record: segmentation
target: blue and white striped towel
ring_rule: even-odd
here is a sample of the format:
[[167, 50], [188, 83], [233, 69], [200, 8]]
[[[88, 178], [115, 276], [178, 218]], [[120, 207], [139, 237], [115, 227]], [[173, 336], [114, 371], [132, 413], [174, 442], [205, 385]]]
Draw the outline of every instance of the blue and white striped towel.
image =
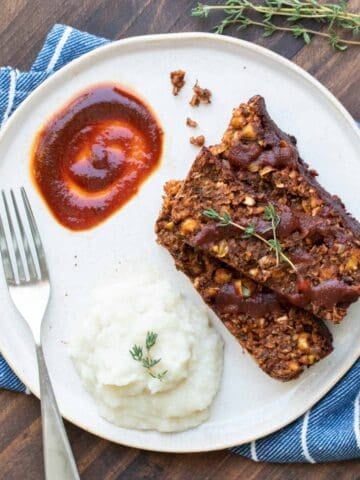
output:
[[[246, 445], [232, 449], [232, 451], [257, 461], [278, 462], [307, 462], [311, 463], [360, 458], [360, 359], [344, 378], [313, 408], [292, 424], [269, 436]], [[42, 82], [54, 72], [72, 60], [109, 41], [62, 25], [55, 25], [48, 35], [43, 47], [29, 72], [20, 72], [8, 67], [0, 69], [0, 127], [21, 102]], [[24, 387], [12, 372], [0, 355], [0, 387], [24, 392]]]

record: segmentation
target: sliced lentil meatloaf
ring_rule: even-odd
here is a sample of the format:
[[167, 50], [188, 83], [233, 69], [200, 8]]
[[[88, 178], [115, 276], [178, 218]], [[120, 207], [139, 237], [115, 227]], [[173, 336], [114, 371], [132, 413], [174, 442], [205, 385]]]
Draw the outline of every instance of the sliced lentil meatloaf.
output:
[[285, 381], [298, 377], [304, 369], [332, 352], [332, 337], [323, 322], [304, 310], [286, 304], [271, 291], [247, 278], [218, 259], [206, 254], [200, 249], [196, 250], [182, 240], [184, 225], [180, 223], [176, 224], [172, 218], [172, 209], [175, 197], [182, 187], [181, 182], [171, 181], [165, 185], [165, 195], [162, 210], [156, 224], [157, 241], [167, 249], [172, 256], [178, 269], [186, 274], [203, 299], [240, 343], [253, 357], [263, 371], [273, 378]]
[[[263, 97], [256, 96], [234, 110], [230, 123], [220, 144], [201, 150], [185, 180], [174, 199], [171, 217], [184, 242], [202, 252], [217, 258], [239, 272], [271, 289], [285, 301], [309, 311], [321, 318], [338, 323], [345, 317], [348, 306], [360, 297], [360, 224], [347, 213], [340, 199], [327, 193], [315, 179], [317, 173], [309, 168], [299, 156], [295, 139], [281, 131], [268, 116]], [[217, 221], [204, 215], [204, 209], [212, 209], [221, 215], [225, 214], [238, 225], [252, 228], [266, 239], [273, 239], [271, 223], [264, 219], [264, 211], [269, 204], [275, 209], [280, 221], [276, 228], [277, 241], [283, 252], [296, 268], [286, 261], [277, 262], [275, 251], [253, 236], [245, 238], [241, 230], [232, 226], [219, 226]]]

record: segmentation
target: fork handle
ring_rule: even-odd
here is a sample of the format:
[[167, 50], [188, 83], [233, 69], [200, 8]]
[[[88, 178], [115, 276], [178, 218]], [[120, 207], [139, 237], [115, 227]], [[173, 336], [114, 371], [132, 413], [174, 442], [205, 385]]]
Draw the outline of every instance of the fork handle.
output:
[[43, 449], [46, 480], [80, 480], [79, 474], [77, 468], [60, 413], [58, 408], [41, 345], [36, 345], [40, 383], [41, 405], [43, 440]]

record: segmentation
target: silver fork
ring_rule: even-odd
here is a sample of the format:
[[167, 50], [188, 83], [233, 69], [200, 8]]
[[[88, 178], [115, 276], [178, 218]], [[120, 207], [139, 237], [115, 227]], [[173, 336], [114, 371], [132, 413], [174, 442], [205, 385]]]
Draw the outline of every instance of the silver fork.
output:
[[[13, 209], [11, 209], [4, 191], [1, 192], [5, 214], [3, 219], [0, 212], [0, 249], [6, 281], [11, 299], [22, 316], [27, 322], [33, 334], [37, 355], [40, 386], [45, 476], [47, 480], [72, 480], [80, 478], [54, 394], [46, 364], [41, 343], [41, 325], [49, 302], [51, 290], [50, 280], [44, 250], [37, 226], [24, 188], [21, 188], [21, 196], [28, 228], [26, 228], [13, 190], [9, 190]], [[5, 224], [7, 228], [8, 235], [6, 235]], [[22, 259], [21, 246], [24, 260]]]

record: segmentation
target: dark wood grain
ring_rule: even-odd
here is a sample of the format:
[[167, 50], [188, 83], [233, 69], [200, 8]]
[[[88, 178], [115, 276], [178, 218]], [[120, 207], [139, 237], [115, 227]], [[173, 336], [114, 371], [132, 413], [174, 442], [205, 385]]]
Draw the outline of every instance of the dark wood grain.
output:
[[[61, 22], [113, 39], [142, 34], [187, 31], [210, 31], [216, 17], [197, 19], [190, 16], [191, 7], [197, 3], [191, 0], [0, 0], [0, 65], [11, 65], [23, 70], [30, 66], [42, 44], [46, 34], [54, 23]], [[236, 480], [268, 480], [360, 480], [360, 462], [354, 461], [321, 465], [281, 465], [257, 463], [234, 455], [227, 451], [186, 455], [162, 454], [150, 452], [144, 452], [113, 444], [89, 434], [71, 425], [67, 427], [83, 480], [138, 480], [142, 479], [167, 480]], [[0, 395], [0, 480], [39, 480], [43, 478], [41, 450], [41, 429], [39, 401], [31, 396], [2, 391]], [[360, 53], [358, 49], [350, 49], [344, 53], [335, 53], [322, 40], [316, 40], [304, 49], [302, 42], [281, 34], [264, 40], [258, 30], [251, 30], [242, 35], [248, 40], [261, 44], [291, 59], [311, 73], [330, 89], [341, 101], [354, 117], [360, 118]], [[350, 0], [352, 10], [360, 11], [360, 0]], [[237, 34], [236, 30], [230, 30], [228, 34]]]

